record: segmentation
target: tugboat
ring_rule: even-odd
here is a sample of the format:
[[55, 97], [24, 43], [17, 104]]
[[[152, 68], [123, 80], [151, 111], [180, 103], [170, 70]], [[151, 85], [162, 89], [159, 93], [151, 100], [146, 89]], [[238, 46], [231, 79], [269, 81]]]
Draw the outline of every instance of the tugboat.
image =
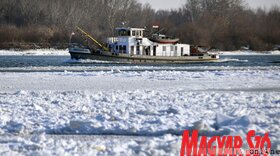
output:
[[[177, 63], [200, 62], [205, 62], [214, 61], [219, 59], [219, 55], [215, 54], [211, 54], [207, 52], [191, 53], [191, 45], [187, 44], [183, 44], [179, 43], [179, 39], [174, 39], [161, 35], [155, 36], [155, 35], [149, 38], [144, 37], [144, 28], [136, 28], [124, 27], [116, 28], [117, 36], [115, 37], [108, 37], [105, 45], [99, 42], [81, 28], [77, 27], [78, 31], [86, 41], [86, 43], [82, 44], [73, 40], [75, 34], [73, 32], [70, 39], [69, 50], [72, 59], [90, 59], [97, 60], [118, 62], [123, 63]], [[88, 44], [89, 41], [95, 44], [94, 48]]]

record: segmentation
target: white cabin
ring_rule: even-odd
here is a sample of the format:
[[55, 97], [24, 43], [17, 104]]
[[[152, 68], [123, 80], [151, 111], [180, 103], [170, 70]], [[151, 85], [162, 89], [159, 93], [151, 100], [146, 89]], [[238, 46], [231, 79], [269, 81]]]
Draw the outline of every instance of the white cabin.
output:
[[117, 37], [111, 37], [107, 39], [107, 42], [109, 50], [113, 53], [118, 55], [119, 54], [132, 56], [136, 55], [145, 56], [163, 56], [170, 57], [189, 56], [190, 54], [190, 45], [186, 44], [164, 44], [150, 41], [148, 38], [144, 37], [144, 30], [146, 29], [140, 28], [116, 28], [117, 32]]

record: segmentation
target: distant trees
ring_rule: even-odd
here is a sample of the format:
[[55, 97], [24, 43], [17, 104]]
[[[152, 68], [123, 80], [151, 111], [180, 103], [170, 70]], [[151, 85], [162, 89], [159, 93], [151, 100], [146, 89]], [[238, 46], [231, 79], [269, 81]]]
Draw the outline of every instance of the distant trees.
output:
[[[267, 50], [271, 49], [273, 45], [280, 44], [280, 33], [279, 35], [280, 27], [279, 15], [280, 11], [278, 7], [267, 11], [258, 9], [257, 11], [248, 9], [242, 0], [186, 0], [186, 4], [183, 8], [184, 15], [187, 16], [184, 24], [178, 26], [178, 31], [177, 35], [186, 42], [198, 45], [212, 46], [224, 50], [236, 50], [243, 46], [250, 46], [254, 50]], [[178, 12], [183, 12], [179, 10]]]
[[222, 50], [235, 50], [245, 45], [249, 45], [254, 50], [264, 50], [271, 49], [273, 45], [280, 44], [280, 11], [278, 7], [267, 11], [261, 10], [252, 10], [248, 9], [242, 0], [186, 0], [185, 5], [178, 9], [174, 10], [161, 10], [157, 11], [153, 10], [149, 4], [142, 4], [135, 0], [47, 0], [0, 0], [0, 48], [2, 43], [14, 43], [18, 42], [31, 43], [45, 43], [50, 46], [60, 43], [67, 43], [70, 35], [76, 26], [80, 26], [97, 38], [101, 40], [108, 36], [114, 35], [114, 27], [121, 26], [123, 22], [126, 26], [145, 27], [150, 31], [151, 26], [155, 24], [165, 28], [164, 33], [173, 36], [179, 37], [182, 42], [199, 45], [213, 46]]
[[187, 0], [187, 2], [183, 9], [187, 12], [190, 17], [191, 21], [186, 21], [180, 30], [187, 29], [185, 33], [187, 37], [185, 39], [193, 44], [198, 44], [208, 46], [212, 46], [216, 47], [220, 49], [236, 49], [236, 47], [232, 47], [232, 44], [230, 38], [232, 34], [231, 29], [233, 19], [237, 16], [238, 13], [244, 9], [241, 0]]

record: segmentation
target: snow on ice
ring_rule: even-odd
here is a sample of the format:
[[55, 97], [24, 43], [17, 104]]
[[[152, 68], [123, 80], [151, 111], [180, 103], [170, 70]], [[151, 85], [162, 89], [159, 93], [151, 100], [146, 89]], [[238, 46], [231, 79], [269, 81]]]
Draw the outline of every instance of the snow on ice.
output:
[[279, 138], [280, 134], [279, 122], [280, 114], [280, 80], [279, 69], [258, 70], [204, 71], [197, 72], [179, 71], [125, 72], [115, 68], [111, 71], [87, 72], [22, 73], [0, 73], [0, 135], [0, 154], [11, 155], [25, 154], [36, 155], [63, 155], [67, 154], [92, 155], [179, 155], [182, 131], [186, 129], [198, 129], [202, 135], [212, 136], [217, 135], [240, 135], [244, 138], [249, 130], [256, 130], [260, 135], [269, 132], [274, 148], [279, 150], [280, 146]]
[[0, 50], [0, 55], [4, 55], [17, 56], [24, 56], [22, 55], [31, 56], [45, 56], [43, 55], [52, 56], [62, 56], [60, 55], [65, 56], [63, 55], [68, 56], [69, 56], [69, 54], [68, 49], [63, 50], [51, 49], [32, 49], [34, 50], [30, 49], [32, 50], [26, 50], [22, 51], [16, 50]]

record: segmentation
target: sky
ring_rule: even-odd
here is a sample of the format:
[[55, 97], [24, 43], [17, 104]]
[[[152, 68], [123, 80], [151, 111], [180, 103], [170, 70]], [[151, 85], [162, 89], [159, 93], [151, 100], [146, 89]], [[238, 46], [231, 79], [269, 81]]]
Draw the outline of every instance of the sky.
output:
[[[173, 9], [181, 7], [186, 1], [187, 0], [137, 0], [143, 3], [145, 3], [147, 2], [151, 4], [153, 8], [157, 10], [162, 9], [169, 9], [173, 8]], [[267, 9], [271, 8], [271, 7], [276, 5], [280, 6], [280, 0], [245, 0], [246, 3], [248, 3], [249, 7], [254, 8], [259, 8], [259, 7]]]

